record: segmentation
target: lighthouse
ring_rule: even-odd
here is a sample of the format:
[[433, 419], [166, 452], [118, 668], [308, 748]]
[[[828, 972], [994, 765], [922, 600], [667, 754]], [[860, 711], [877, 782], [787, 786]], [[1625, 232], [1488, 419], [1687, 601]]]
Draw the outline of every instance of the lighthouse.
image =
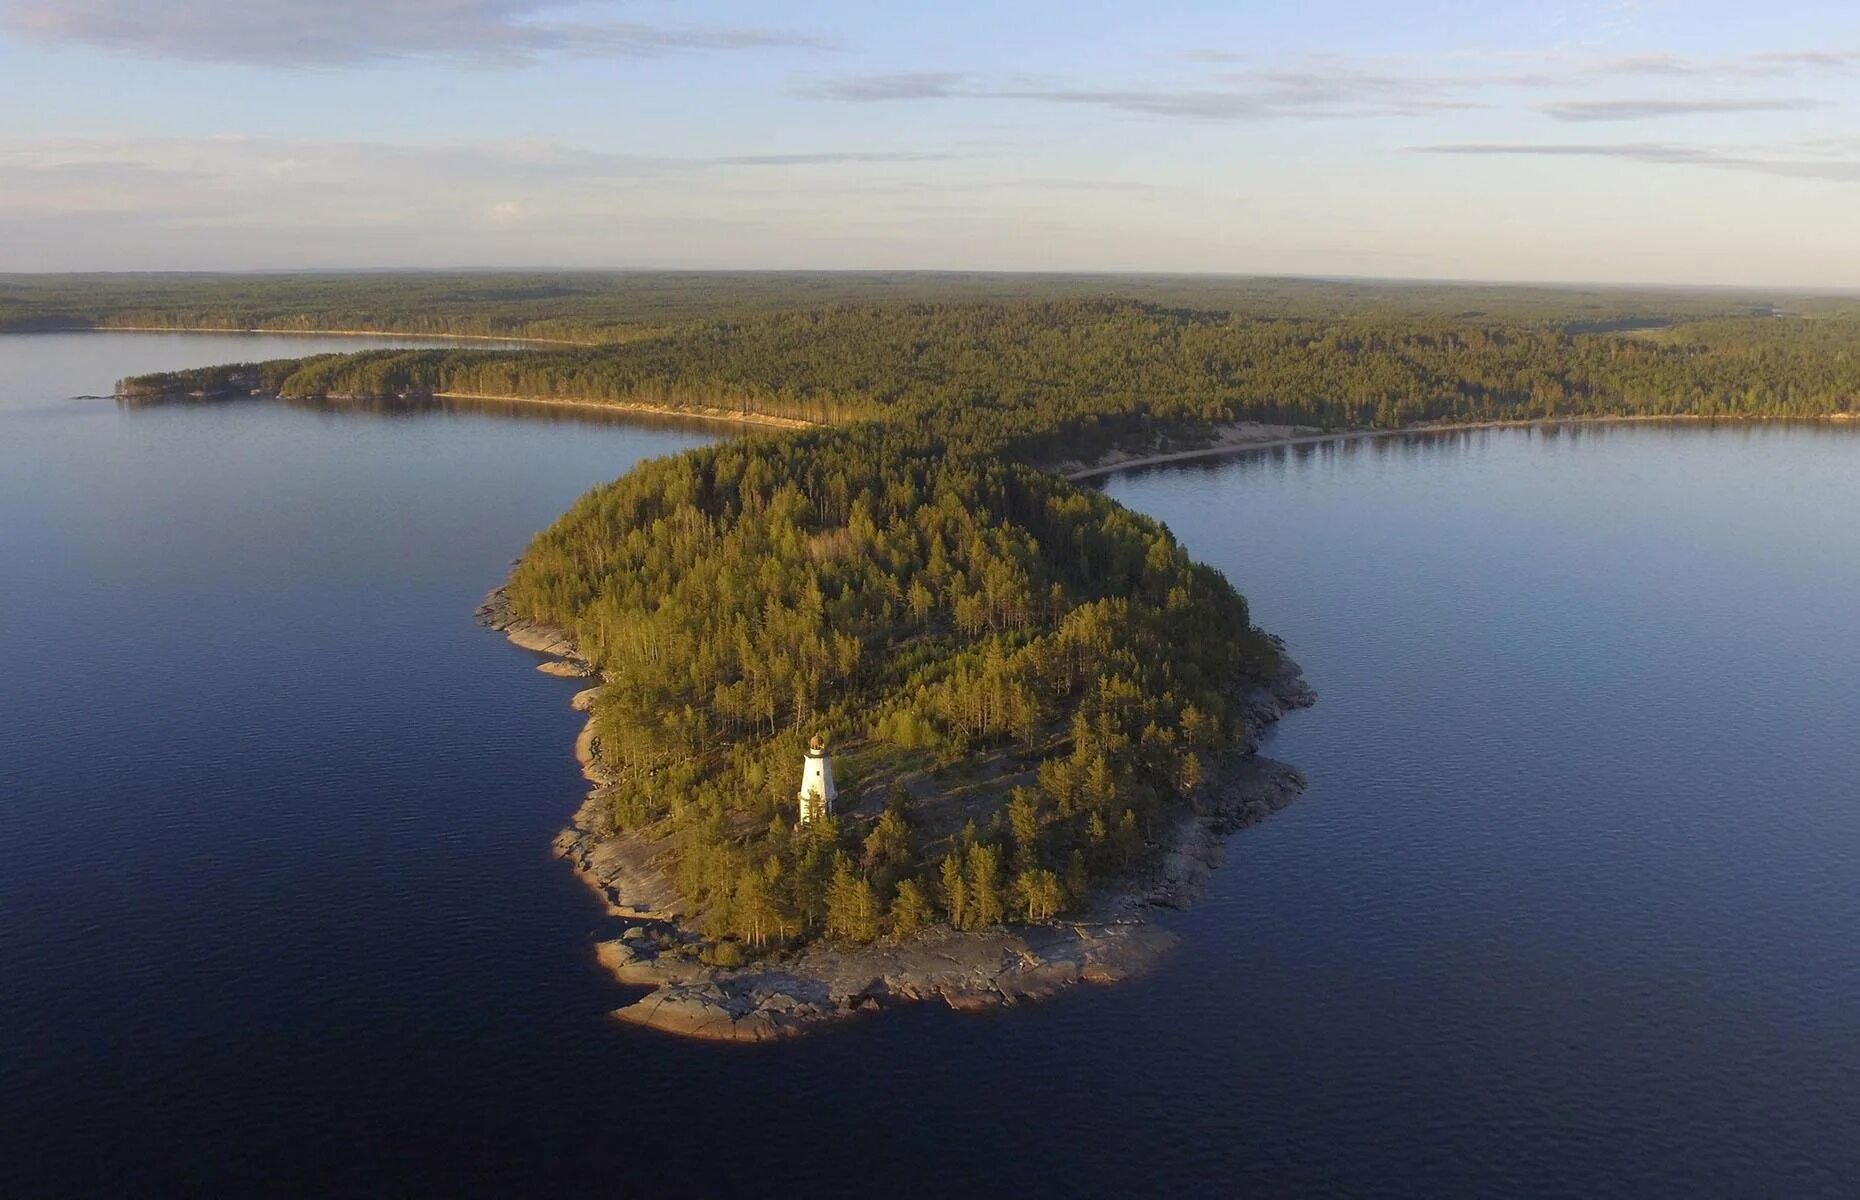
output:
[[798, 794], [800, 823], [804, 825], [818, 818], [831, 815], [836, 794], [830, 759], [827, 755], [824, 740], [816, 734], [811, 740], [804, 759], [802, 783]]

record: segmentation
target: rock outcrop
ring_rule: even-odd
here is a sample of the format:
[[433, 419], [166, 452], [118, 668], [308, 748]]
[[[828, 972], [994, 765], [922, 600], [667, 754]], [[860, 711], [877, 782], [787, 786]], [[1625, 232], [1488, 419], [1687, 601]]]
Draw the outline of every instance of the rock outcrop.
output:
[[815, 943], [788, 959], [736, 969], [707, 967], [691, 958], [669, 934], [656, 941], [625, 936], [598, 946], [599, 958], [621, 982], [653, 985], [649, 995], [615, 1012], [619, 1019], [673, 1033], [712, 1040], [761, 1041], [796, 1035], [824, 1022], [844, 1019], [898, 1004], [937, 999], [958, 1010], [977, 1010], [1050, 997], [1078, 983], [1112, 983], [1143, 973], [1176, 943], [1175, 935], [1152, 924], [1129, 920], [954, 932], [944, 925], [899, 943], [851, 946]]
[[[571, 633], [563, 628], [534, 621], [518, 616], [511, 607], [505, 588], [500, 587], [487, 594], [475, 614], [480, 622], [503, 633], [513, 643], [523, 648], [585, 666]], [[590, 667], [582, 673], [593, 673]]]

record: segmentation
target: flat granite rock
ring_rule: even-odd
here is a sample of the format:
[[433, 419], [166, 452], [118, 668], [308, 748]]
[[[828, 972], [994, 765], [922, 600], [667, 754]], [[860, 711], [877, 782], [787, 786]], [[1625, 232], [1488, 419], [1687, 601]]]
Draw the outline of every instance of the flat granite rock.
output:
[[[673, 1034], [711, 1040], [760, 1041], [796, 1035], [813, 1026], [876, 1011], [895, 1004], [938, 998], [957, 1011], [982, 1011], [1021, 1001], [1050, 999], [1069, 987], [1084, 983], [1111, 983], [1141, 975], [1176, 945], [1175, 935], [1154, 925], [1134, 923], [1085, 923], [959, 933], [942, 926], [903, 942], [861, 946], [815, 945], [782, 963], [731, 970], [708, 968], [679, 959], [691, 977], [659, 983], [646, 997], [615, 1012], [621, 1020]], [[622, 942], [601, 943], [600, 959], [624, 983], [651, 983], [665, 967]]]
[[523, 648], [559, 658], [578, 658], [577, 648], [572, 636], [567, 630], [518, 616], [511, 607], [505, 589], [500, 587], [486, 595], [475, 614], [478, 620], [490, 628], [503, 632], [510, 641]]

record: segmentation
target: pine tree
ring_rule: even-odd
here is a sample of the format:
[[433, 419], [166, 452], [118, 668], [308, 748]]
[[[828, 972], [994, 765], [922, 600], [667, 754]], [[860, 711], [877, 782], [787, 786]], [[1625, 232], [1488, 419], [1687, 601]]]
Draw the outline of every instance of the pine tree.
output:
[[1016, 865], [1024, 869], [1038, 864], [1043, 820], [1037, 801], [1039, 795], [1029, 789], [1016, 787], [1007, 808], [1008, 820], [1014, 843]]
[[1090, 888], [1090, 876], [1084, 853], [1078, 849], [1074, 849], [1068, 859], [1064, 882], [1066, 897], [1065, 908], [1074, 908], [1082, 904], [1087, 900]]
[[1038, 922], [1047, 920], [1057, 913], [1062, 904], [1063, 894], [1058, 876], [1050, 870], [1039, 868], [1024, 870], [1018, 875], [1015, 886], [1016, 896], [1028, 920]]
[[890, 931], [893, 936], [901, 938], [907, 937], [928, 926], [934, 920], [934, 913], [927, 894], [922, 886], [914, 879], [908, 878], [900, 881], [890, 909], [889, 919]]
[[1084, 791], [1091, 805], [1101, 810], [1110, 808], [1117, 800], [1117, 788], [1108, 760], [1103, 754], [1094, 755], [1088, 767]]
[[969, 890], [965, 875], [963, 856], [959, 847], [951, 851], [943, 860], [940, 869], [940, 880], [945, 909], [954, 928], [963, 929], [968, 927], [969, 907]]
[[751, 866], [743, 870], [736, 885], [732, 908], [737, 934], [757, 947], [764, 945], [768, 935], [775, 927], [778, 917], [767, 875], [762, 868]]
[[854, 874], [850, 859], [842, 854], [836, 859], [832, 879], [828, 888], [826, 925], [828, 934], [856, 942], [869, 942], [878, 935], [878, 905], [870, 882]]
[[856, 942], [870, 942], [880, 936], [883, 912], [871, 880], [859, 877], [856, 881], [853, 897], [851, 929], [848, 936]]
[[971, 850], [968, 857], [968, 878], [970, 907], [968, 928], [982, 928], [1000, 924], [1005, 914], [999, 879], [999, 851], [992, 844], [980, 843]]
[[1120, 857], [1121, 865], [1127, 869], [1141, 846], [1141, 840], [1137, 829], [1136, 816], [1133, 810], [1125, 809], [1118, 823], [1114, 837], [1114, 842]]
[[900, 811], [888, 808], [875, 823], [864, 844], [864, 864], [868, 871], [891, 867], [900, 867], [909, 863], [913, 857], [909, 826]]
[[1199, 788], [1204, 778], [1200, 756], [1192, 751], [1184, 751], [1179, 759], [1176, 782], [1177, 792], [1184, 797], [1191, 797]]

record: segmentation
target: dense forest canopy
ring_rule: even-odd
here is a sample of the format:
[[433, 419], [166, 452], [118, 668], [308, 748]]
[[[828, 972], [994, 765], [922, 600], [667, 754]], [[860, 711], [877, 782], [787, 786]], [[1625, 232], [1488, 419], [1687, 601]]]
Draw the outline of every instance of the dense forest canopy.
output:
[[[961, 928], [1049, 916], [1086, 901], [1095, 880], [1133, 869], [1246, 735], [1242, 694], [1279, 670], [1279, 654], [1225, 578], [1188, 558], [1166, 529], [1031, 465], [1197, 436], [1238, 419], [1346, 428], [1442, 421], [1605, 415], [1811, 416], [1860, 411], [1860, 306], [1837, 298], [1224, 280], [912, 275], [714, 276], [325, 276], [299, 284], [262, 278], [30, 284], [0, 279], [0, 318], [29, 325], [58, 310], [96, 323], [216, 314], [235, 324], [273, 322], [561, 336], [605, 344], [565, 348], [376, 350], [125, 380], [130, 395], [251, 391], [289, 396], [494, 395], [755, 413], [817, 425], [657, 460], [588, 495], [528, 547], [507, 591], [520, 615], [568, 627], [606, 678], [592, 718], [612, 784], [597, 797], [602, 822], [658, 839], [684, 898], [731, 954], [820, 935], [864, 941], [945, 920]], [[793, 793], [801, 746], [814, 733], [830, 735], [851, 803], [840, 820], [796, 830]]]
[[551, 339], [589, 343], [623, 341], [693, 322], [741, 320], [761, 314], [832, 306], [913, 303], [938, 305], [1110, 299], [1262, 317], [1440, 319], [1598, 331], [1778, 311], [1807, 316], [1860, 316], [1860, 297], [1757, 289], [1674, 290], [1204, 276], [1096, 274], [1044, 275], [959, 272], [345, 272], [310, 274], [168, 274], [0, 275], [0, 330], [107, 326], [303, 330], [344, 330]]
[[[938, 916], [967, 920], [963, 896], [982, 897], [981, 914], [1047, 916], [1084, 897], [1090, 877], [1127, 866], [1166, 808], [1197, 788], [1212, 758], [1245, 738], [1235, 685], [1273, 672], [1278, 650], [1250, 624], [1245, 602], [1217, 572], [1192, 562], [1161, 526], [1047, 473], [958, 450], [899, 427], [869, 423], [838, 430], [753, 438], [650, 463], [585, 497], [528, 548], [507, 589], [517, 611], [568, 627], [608, 680], [593, 715], [610, 787], [606, 820], [671, 836], [680, 890], [716, 929], [756, 942], [823, 929], [847, 938], [908, 931]], [[855, 818], [794, 832], [794, 791], [802, 744], [814, 733], [830, 735]], [[999, 766], [979, 808], [909, 790], [904, 780], [942, 766], [960, 776], [983, 762]], [[944, 869], [962, 877], [961, 896], [944, 885]]]
[[289, 395], [465, 394], [575, 399], [738, 411], [830, 424], [869, 420], [927, 422], [964, 444], [1018, 447], [1023, 456], [1040, 458], [1245, 418], [1339, 428], [1397, 427], [1418, 422], [1596, 415], [1815, 415], [1853, 410], [1860, 395], [1860, 321], [1842, 318], [1756, 317], [1699, 319], [1643, 332], [1571, 333], [1557, 326], [1428, 316], [1321, 318], [1250, 315], [1109, 299], [994, 303], [843, 305], [692, 324], [621, 345], [574, 349], [373, 351], [150, 378], [135, 385], [153, 391], [220, 387], [235, 379]]

